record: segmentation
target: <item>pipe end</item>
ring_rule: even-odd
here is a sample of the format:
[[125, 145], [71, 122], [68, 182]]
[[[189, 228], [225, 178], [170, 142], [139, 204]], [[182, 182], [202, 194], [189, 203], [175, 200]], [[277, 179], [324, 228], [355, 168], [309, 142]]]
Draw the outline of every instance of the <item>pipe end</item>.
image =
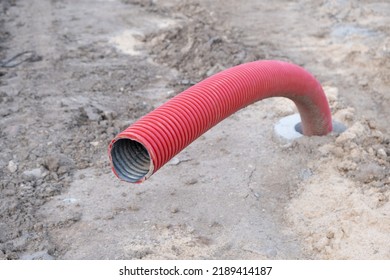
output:
[[124, 181], [132, 183], [140, 183], [144, 181], [152, 175], [154, 168], [152, 160], [148, 151], [144, 145], [138, 141], [126, 138], [120, 138], [115, 140], [111, 147], [110, 153], [112, 168], [117, 177]]

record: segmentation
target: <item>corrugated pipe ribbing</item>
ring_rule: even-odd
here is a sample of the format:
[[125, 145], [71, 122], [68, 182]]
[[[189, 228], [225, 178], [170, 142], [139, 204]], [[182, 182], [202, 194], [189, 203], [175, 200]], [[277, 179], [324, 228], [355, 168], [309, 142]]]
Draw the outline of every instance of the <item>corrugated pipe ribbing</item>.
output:
[[271, 97], [287, 97], [295, 103], [301, 116], [303, 134], [308, 136], [315, 135], [325, 135], [332, 131], [332, 123], [330, 110], [326, 97], [320, 84], [312, 75], [302, 68], [296, 65], [280, 61], [257, 61], [230, 68], [212, 76], [187, 89], [153, 111], [143, 117], [115, 137], [109, 145], [109, 155], [112, 165], [113, 172], [122, 180], [133, 183], [138, 183], [147, 179], [178, 153], [213, 126], [237, 111], [257, 101]]

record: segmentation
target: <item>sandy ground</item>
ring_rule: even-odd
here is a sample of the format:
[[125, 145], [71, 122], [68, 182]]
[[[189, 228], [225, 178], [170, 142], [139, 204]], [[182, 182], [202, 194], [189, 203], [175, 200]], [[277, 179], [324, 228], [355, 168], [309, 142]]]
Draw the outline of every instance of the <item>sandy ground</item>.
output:
[[[390, 79], [390, 3], [386, 1], [317, 0], [313, 1], [233, 1], [189, 0], [185, 1], [99, 0], [66, 1], [62, 0], [1, 0], [0, 8], [0, 259], [390, 259], [390, 139], [389, 135]], [[203, 135], [142, 185], [132, 185], [121, 182], [111, 173], [107, 153], [108, 142], [118, 133], [140, 117], [191, 85], [219, 71], [238, 64], [259, 59], [279, 59], [303, 66], [320, 80], [327, 94], [334, 118], [349, 127], [343, 134], [318, 137], [304, 137], [288, 142], [274, 134], [274, 124], [283, 117], [297, 112], [292, 102], [282, 98], [264, 100], [243, 109]], [[29, 52], [8, 62], [15, 54]]]

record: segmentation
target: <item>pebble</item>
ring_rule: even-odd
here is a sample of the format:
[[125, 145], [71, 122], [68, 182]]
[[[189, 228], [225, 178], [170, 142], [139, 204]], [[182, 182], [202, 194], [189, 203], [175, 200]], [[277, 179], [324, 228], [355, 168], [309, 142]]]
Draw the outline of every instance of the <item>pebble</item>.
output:
[[183, 79], [185, 80], [181, 80], [180, 83], [182, 85], [191, 86], [196, 84], [196, 82], [191, 80], [189, 80]]
[[42, 172], [40, 168], [34, 168], [36, 169], [28, 170], [24, 171], [22, 175], [23, 178], [29, 180], [33, 180], [38, 179], [42, 177]]
[[178, 165], [180, 162], [179, 158], [175, 157], [174, 158], [170, 160], [167, 164], [170, 165]]
[[193, 185], [199, 182], [198, 181], [196, 178], [193, 178], [188, 180], [184, 183], [187, 185]]
[[387, 154], [385, 150], [381, 148], [377, 150], [377, 156], [380, 158], [385, 160], [386, 158], [387, 160]]
[[63, 165], [59, 167], [57, 171], [57, 174], [61, 176], [61, 175], [68, 174], [66, 173], [70, 172], [70, 167], [68, 166]]
[[117, 115], [118, 114], [114, 111], [104, 111], [103, 113], [104, 119], [111, 121], [115, 119], [116, 119]]
[[77, 202], [79, 200], [76, 198], [71, 197], [67, 198], [64, 198], [62, 201], [66, 203], [72, 204]]
[[9, 162], [7, 167], [8, 169], [11, 173], [15, 173], [17, 171], [18, 167], [16, 163], [12, 160], [10, 161]]
[[180, 157], [175, 157], [173, 158], [166, 164], [171, 165], [177, 165], [181, 163], [182, 162], [186, 162], [191, 160], [192, 159], [188, 157], [178, 158]]
[[95, 147], [97, 147], [99, 145], [99, 141], [94, 141], [89, 143], [91, 144], [91, 145]]
[[50, 171], [57, 171], [59, 167], [59, 159], [56, 157], [50, 156], [45, 159], [44, 166]]

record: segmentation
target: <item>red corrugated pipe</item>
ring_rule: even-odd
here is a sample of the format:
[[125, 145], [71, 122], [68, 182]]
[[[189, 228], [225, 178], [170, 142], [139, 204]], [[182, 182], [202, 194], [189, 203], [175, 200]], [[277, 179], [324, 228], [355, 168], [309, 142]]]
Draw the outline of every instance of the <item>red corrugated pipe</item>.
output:
[[326, 97], [320, 84], [312, 75], [302, 68], [296, 65], [279, 61], [257, 61], [230, 68], [212, 76], [184, 91], [153, 111], [146, 115], [115, 137], [109, 145], [109, 153], [113, 172], [122, 180], [134, 183], [143, 182], [183, 149], [213, 126], [237, 111], [259, 100], [270, 97], [287, 97], [295, 103], [301, 116], [303, 134], [308, 136], [315, 135], [324, 135], [332, 131], [332, 123], [330, 110]]

